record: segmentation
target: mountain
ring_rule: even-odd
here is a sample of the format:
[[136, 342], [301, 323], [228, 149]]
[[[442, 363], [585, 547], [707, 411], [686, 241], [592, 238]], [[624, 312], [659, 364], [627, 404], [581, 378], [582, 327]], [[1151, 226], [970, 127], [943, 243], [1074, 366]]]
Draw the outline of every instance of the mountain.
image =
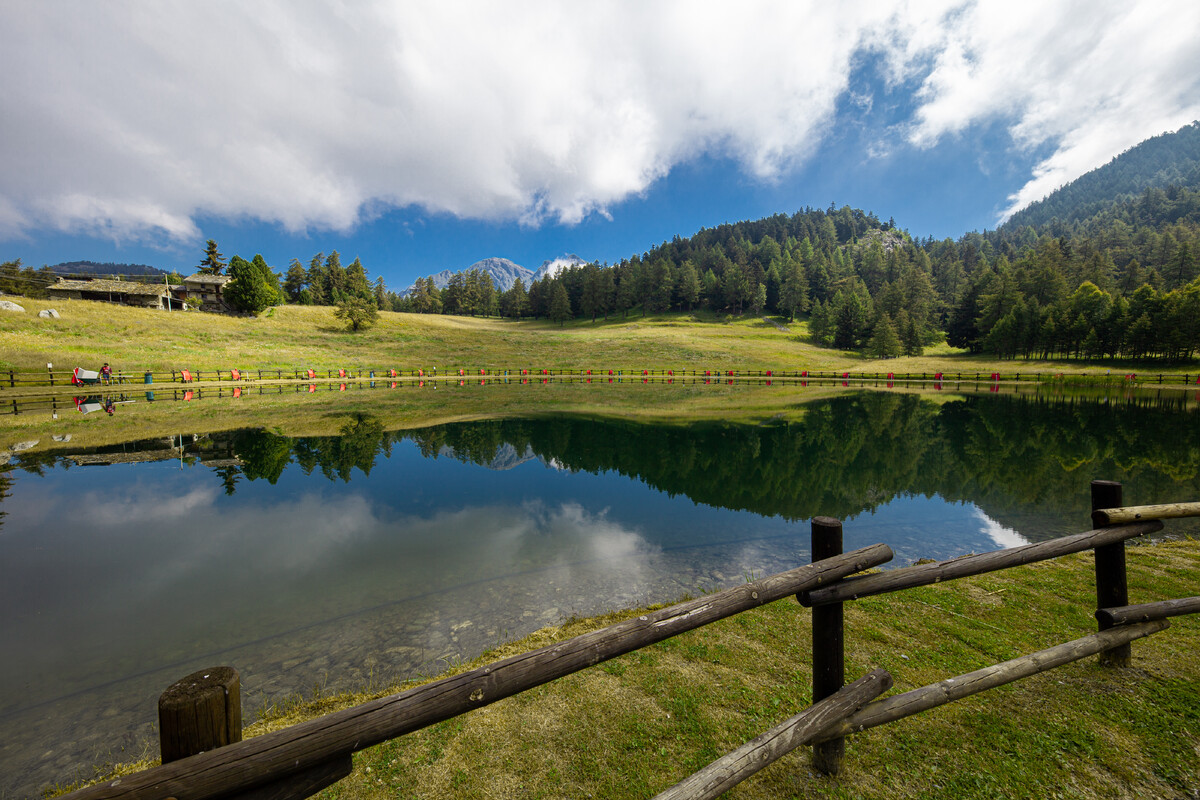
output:
[[555, 259], [544, 261], [537, 271], [532, 273], [532, 280], [539, 280], [545, 277], [554, 277], [564, 270], [570, 268], [577, 266], [581, 266], [588, 263], [574, 254], [568, 254]]
[[[438, 289], [446, 288], [452, 277], [459, 272], [468, 272], [472, 270], [480, 270], [489, 275], [498, 291], [506, 291], [513, 286], [517, 278], [521, 279], [527, 287], [534, 275], [533, 271], [504, 258], [492, 257], [476, 262], [464, 270], [452, 271], [447, 269], [430, 276]], [[415, 288], [415, 284], [404, 290], [403, 295], [409, 295]]]
[[1000, 228], [1001, 232], [1015, 231], [1027, 225], [1036, 229], [1054, 220], [1063, 223], [1084, 221], [1120, 205], [1130, 203], [1149, 189], [1161, 189], [1171, 186], [1195, 190], [1200, 188], [1200, 121], [1185, 126], [1172, 133], [1165, 133], [1146, 140], [1115, 157], [1108, 163], [1085, 174], [1042, 199], [1013, 214]]
[[58, 274], [73, 275], [122, 275], [126, 276], [141, 275], [162, 275], [167, 273], [163, 270], [151, 266], [140, 264], [114, 263], [102, 263], [87, 261], [73, 261], [56, 264], [49, 267], [50, 271]]
[[[464, 270], [452, 271], [447, 269], [430, 276], [438, 289], [445, 288], [456, 273], [479, 270], [490, 276], [497, 291], [504, 292], [511, 288], [519, 277], [527, 289], [533, 281], [546, 277], [554, 277], [566, 269], [588, 263], [575, 254], [568, 254], [557, 258], [544, 261], [536, 271], [523, 267], [505, 258], [492, 257], [476, 262]], [[406, 289], [402, 294], [408, 296], [415, 288], [415, 284]]]
[[471, 265], [467, 271], [479, 269], [491, 276], [497, 291], [508, 291], [519, 277], [527, 288], [534, 273], [530, 270], [507, 259], [494, 257], [484, 259]]

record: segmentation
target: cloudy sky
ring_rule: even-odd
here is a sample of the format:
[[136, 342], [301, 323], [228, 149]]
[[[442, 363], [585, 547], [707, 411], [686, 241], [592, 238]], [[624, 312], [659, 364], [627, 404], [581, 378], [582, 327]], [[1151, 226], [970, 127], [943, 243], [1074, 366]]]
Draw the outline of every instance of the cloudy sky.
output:
[[224, 255], [262, 253], [276, 269], [334, 248], [400, 289], [417, 276], [499, 255], [530, 267], [567, 252], [608, 263], [702, 227], [833, 203], [866, 208], [920, 236], [951, 237], [986, 227], [1144, 139], [1200, 118], [1200, 4], [1192, 0], [905, 2], [518, 2], [355, 0], [0, 1], [0, 259], [39, 265], [67, 260], [128, 261], [187, 270], [199, 262], [205, 238], [216, 238]]

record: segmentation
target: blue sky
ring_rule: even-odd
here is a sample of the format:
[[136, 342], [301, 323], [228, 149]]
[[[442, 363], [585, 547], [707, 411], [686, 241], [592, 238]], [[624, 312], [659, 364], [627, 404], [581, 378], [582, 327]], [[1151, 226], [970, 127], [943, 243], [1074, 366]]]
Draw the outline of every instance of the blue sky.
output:
[[581, 4], [364, 1], [333, 6], [307, 0], [143, 5], [118, 0], [62, 12], [50, 4], [10, 4], [0, 12], [0, 142], [0, 259], [35, 265], [71, 260], [134, 262], [189, 271], [213, 237], [225, 255], [262, 253], [277, 270], [334, 248], [399, 290], [420, 276], [497, 255], [531, 268], [565, 253], [610, 263], [701, 227], [833, 204], [865, 208], [921, 237], [951, 237], [981, 229], [1146, 138], [1200, 118], [1200, 5], [1191, 2], [1054, 4], [943, 1], [859, 4], [853, 16], [818, 3], [753, 1], [736, 7], [705, 2]]

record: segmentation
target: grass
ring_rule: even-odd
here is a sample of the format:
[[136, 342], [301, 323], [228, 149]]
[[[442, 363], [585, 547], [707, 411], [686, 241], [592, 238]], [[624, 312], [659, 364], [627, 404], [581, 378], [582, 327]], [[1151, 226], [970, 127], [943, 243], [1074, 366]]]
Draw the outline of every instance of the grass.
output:
[[[406, 369], [438, 367], [440, 371], [467, 369], [573, 368], [784, 369], [913, 372], [1007, 372], [1102, 373], [1149, 372], [1175, 375], [1196, 366], [1075, 361], [1000, 361], [988, 356], [972, 356], [940, 344], [922, 356], [892, 359], [882, 363], [853, 353], [814, 347], [808, 342], [806, 322], [789, 323], [786, 334], [757, 316], [730, 318], [707, 314], [671, 314], [596, 321], [576, 320], [561, 327], [545, 321], [517, 321], [381, 312], [379, 325], [360, 333], [348, 333], [327, 307], [283, 306], [255, 318], [139, 309], [92, 301], [22, 299], [26, 313], [0, 313], [0, 369], [39, 372], [50, 362], [58, 369], [97, 368], [105, 361], [129, 373], [187, 368], [195, 370], [392, 367]], [[53, 307], [61, 313], [61, 319], [39, 319], [37, 311]]]
[[[353, 774], [321, 794], [327, 798], [435, 797], [638, 798], [650, 797], [810, 703], [810, 612], [788, 599], [691, 632], [357, 754]], [[1090, 658], [848, 739], [845, 771], [838, 779], [814, 775], [807, 750], [796, 751], [728, 793], [735, 798], [1173, 798], [1196, 797], [1200, 780], [1200, 620], [1184, 617], [1160, 634], [1135, 642], [1132, 669], [1106, 669]], [[1094, 630], [1091, 555], [1082, 554], [998, 573], [863, 600], [846, 605], [847, 673], [852, 679], [879, 665], [893, 673], [897, 693], [1069, 640]], [[1184, 539], [1129, 548], [1130, 591], [1136, 602], [1192, 595], [1200, 572], [1200, 543]], [[452, 670], [456, 672], [605, 626], [640, 612], [631, 610], [544, 629]], [[282, 708], [246, 731], [256, 736], [384, 693], [323, 697]]]

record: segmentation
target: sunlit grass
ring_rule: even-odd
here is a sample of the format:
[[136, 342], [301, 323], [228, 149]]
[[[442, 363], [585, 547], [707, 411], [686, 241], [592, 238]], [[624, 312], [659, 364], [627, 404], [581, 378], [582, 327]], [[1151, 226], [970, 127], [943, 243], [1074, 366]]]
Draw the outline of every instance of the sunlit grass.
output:
[[[327, 307], [281, 306], [255, 318], [138, 309], [91, 301], [23, 299], [27, 313], [0, 312], [0, 370], [43, 371], [47, 362], [65, 370], [77, 366], [95, 368], [105, 361], [126, 372], [231, 369], [362, 368], [519, 369], [523, 367], [554, 368], [830, 370], [912, 372], [1013, 372], [1140, 371], [1130, 365], [1079, 361], [1027, 362], [970, 356], [943, 345], [930, 347], [924, 356], [875, 361], [854, 353], [815, 347], [808, 342], [806, 322], [775, 320], [789, 329], [786, 333], [760, 317], [678, 313], [567, 322], [563, 327], [550, 322], [381, 313], [379, 324], [367, 331], [348, 333]], [[1141, 372], [1185, 372], [1194, 365], [1141, 365]], [[38, 319], [37, 311], [53, 307], [61, 313], [62, 319]]]

